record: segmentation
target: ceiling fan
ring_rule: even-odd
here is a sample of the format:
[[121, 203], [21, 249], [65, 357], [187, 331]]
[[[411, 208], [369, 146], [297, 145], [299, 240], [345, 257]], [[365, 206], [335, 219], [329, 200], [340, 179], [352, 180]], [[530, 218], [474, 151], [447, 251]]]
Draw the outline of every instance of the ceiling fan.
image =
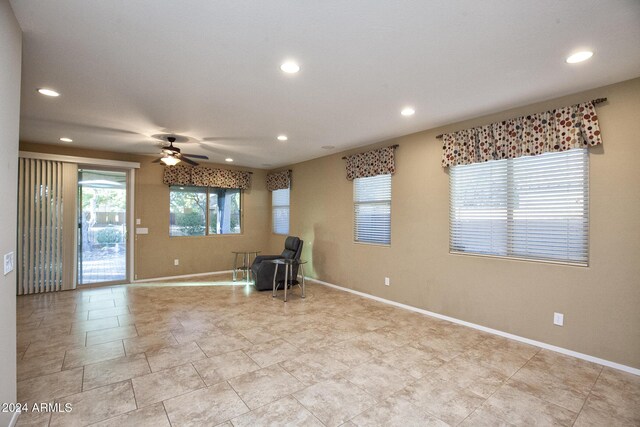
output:
[[[199, 164], [189, 158], [195, 158], [208, 160], [207, 156], [191, 154], [181, 153], [180, 149], [173, 146], [174, 141], [181, 142], [177, 136], [169, 135], [162, 135], [157, 138], [170, 143], [168, 144], [170, 145], [162, 147], [162, 151], [163, 157], [157, 159], [152, 163], [158, 163], [162, 162], [166, 165], [171, 166], [175, 165], [182, 161], [193, 166], [197, 166]], [[188, 138], [184, 138], [185, 142]]]

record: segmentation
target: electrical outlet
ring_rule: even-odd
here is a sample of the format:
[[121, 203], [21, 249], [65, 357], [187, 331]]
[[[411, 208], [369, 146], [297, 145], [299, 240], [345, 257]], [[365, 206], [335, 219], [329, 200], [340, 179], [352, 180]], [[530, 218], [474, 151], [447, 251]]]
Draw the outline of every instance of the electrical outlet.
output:
[[174, 266], [178, 266], [179, 264], [179, 259], [174, 259]]
[[14, 252], [10, 252], [4, 255], [4, 275], [6, 275], [12, 271], [13, 271], [14, 267]]
[[561, 326], [563, 326], [564, 320], [564, 315], [561, 313], [559, 313], [555, 312], [554, 315], [553, 321], [554, 325]]
[[389, 277], [385, 277], [385, 278], [384, 282], [385, 286], [390, 286], [390, 279]]

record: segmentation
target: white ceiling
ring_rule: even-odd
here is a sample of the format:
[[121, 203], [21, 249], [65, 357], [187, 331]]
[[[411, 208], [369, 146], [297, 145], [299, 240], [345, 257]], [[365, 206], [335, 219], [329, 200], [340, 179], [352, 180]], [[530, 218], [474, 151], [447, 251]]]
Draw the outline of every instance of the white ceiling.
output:
[[[548, 0], [526, 1], [500, 0], [352, 0], [224, 1], [202, 0], [10, 0], [24, 34], [21, 140], [56, 144], [63, 135], [75, 140], [68, 145], [135, 153], [161, 153], [152, 135], [167, 131], [190, 136], [192, 141], [179, 145], [185, 152], [205, 154], [217, 163], [230, 156], [240, 165], [263, 168], [276, 167], [474, 117], [640, 76], [640, 0]], [[572, 66], [564, 62], [567, 55], [583, 47], [595, 51], [593, 59]], [[278, 66], [290, 57], [302, 65], [298, 75], [284, 75]], [[36, 94], [37, 87], [52, 87], [63, 94], [57, 99]], [[408, 118], [398, 114], [405, 105], [415, 106], [416, 115]], [[289, 136], [287, 143], [275, 140], [281, 132]], [[320, 148], [328, 144], [336, 147], [333, 151]]]

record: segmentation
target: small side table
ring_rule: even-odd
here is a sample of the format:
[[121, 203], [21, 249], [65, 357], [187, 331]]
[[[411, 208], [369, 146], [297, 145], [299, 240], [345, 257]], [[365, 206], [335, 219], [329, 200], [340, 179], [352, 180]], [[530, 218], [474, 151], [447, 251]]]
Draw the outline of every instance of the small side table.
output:
[[[262, 251], [231, 251], [235, 255], [234, 259], [233, 274], [233, 281], [235, 282], [237, 279], [237, 275], [238, 271], [242, 271], [244, 275], [244, 278], [248, 284], [250, 282], [251, 262], [251, 254], [254, 258]], [[238, 257], [242, 255], [242, 264], [238, 267]]]
[[[289, 283], [300, 286], [302, 293], [301, 297], [305, 299], [305, 282], [303, 265], [308, 261], [301, 260], [281, 259], [276, 259], [267, 261], [275, 264], [275, 268], [273, 282], [273, 292], [272, 297], [276, 297], [277, 288], [279, 283], [276, 280], [279, 265], [284, 265], [285, 269], [285, 276], [283, 284], [284, 290], [284, 302], [287, 302], [287, 290]], [[290, 277], [293, 273], [293, 268], [296, 264], [300, 266], [302, 278], [301, 282], [298, 282], [297, 278]]]

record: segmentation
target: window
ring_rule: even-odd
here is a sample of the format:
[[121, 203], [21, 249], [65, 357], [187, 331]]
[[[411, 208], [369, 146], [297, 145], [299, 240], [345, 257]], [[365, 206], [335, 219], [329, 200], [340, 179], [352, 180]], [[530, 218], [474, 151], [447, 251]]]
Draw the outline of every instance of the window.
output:
[[390, 244], [390, 225], [391, 203], [391, 175], [388, 174], [354, 179], [354, 241], [364, 243]]
[[450, 252], [482, 254], [571, 263], [586, 265], [588, 261], [588, 149], [574, 149], [568, 151], [451, 167], [450, 173]]
[[241, 198], [239, 189], [234, 189], [170, 186], [170, 236], [199, 236], [217, 234], [237, 234], [241, 232]]
[[289, 234], [289, 223], [290, 201], [290, 189], [286, 188], [272, 191], [272, 229], [273, 233], [286, 235]]

